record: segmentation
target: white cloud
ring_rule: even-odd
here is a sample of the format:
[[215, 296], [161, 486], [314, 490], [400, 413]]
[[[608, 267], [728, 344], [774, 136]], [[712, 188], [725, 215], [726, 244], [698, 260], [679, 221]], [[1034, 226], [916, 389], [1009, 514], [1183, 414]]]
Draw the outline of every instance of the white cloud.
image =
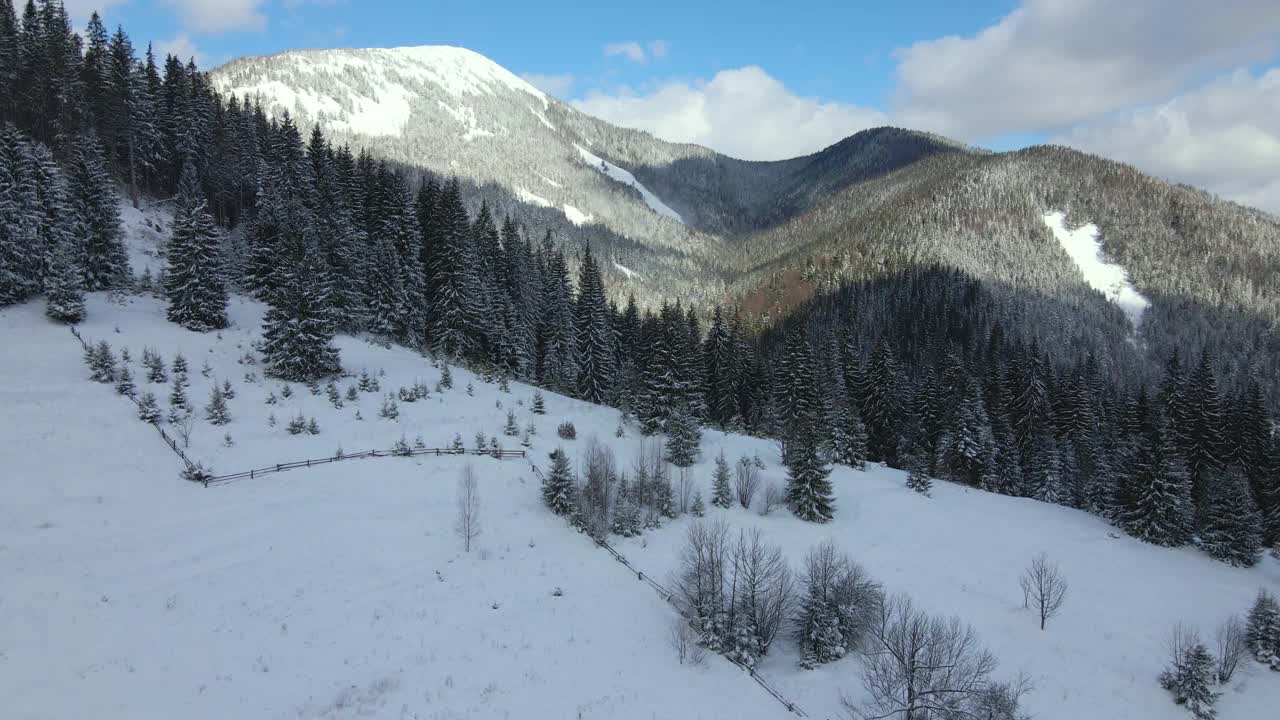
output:
[[581, 110], [618, 125], [643, 129], [669, 141], [698, 143], [738, 158], [757, 160], [785, 158], [814, 152], [855, 132], [886, 122], [884, 114], [877, 110], [798, 96], [757, 66], [719, 72], [711, 80], [692, 83], [668, 82], [642, 95], [626, 88], [610, 93], [597, 90], [572, 103]]
[[160, 0], [166, 5], [174, 9], [179, 16], [183, 29], [190, 32], [207, 33], [216, 33], [230, 31], [260, 31], [266, 28], [268, 18], [260, 11], [265, 0]]
[[1054, 140], [1102, 155], [1131, 163], [1147, 172], [1207, 189], [1231, 199], [1280, 214], [1280, 131], [1280, 68], [1258, 75], [1241, 70], [1157, 106], [1121, 113], [1103, 120], [1082, 124]]
[[655, 59], [660, 59], [666, 56], [670, 48], [670, 44], [664, 40], [653, 40], [648, 46], [650, 55]]
[[646, 50], [637, 42], [632, 41], [626, 42], [608, 44], [604, 48], [604, 55], [608, 57], [621, 56], [633, 62], [639, 63], [643, 63], [647, 61]]
[[167, 55], [172, 54], [184, 63], [193, 58], [196, 60], [197, 65], [203, 65], [202, 54], [186, 32], [180, 32], [172, 38], [156, 43], [155, 50], [157, 57], [162, 59]]
[[570, 93], [575, 83], [575, 77], [572, 73], [554, 74], [522, 73], [520, 77], [535, 87], [544, 92], [555, 97], [564, 98]]
[[1271, 0], [1140, 0], [1028, 0], [996, 24], [970, 37], [951, 36], [917, 43], [898, 51], [897, 88], [894, 100], [895, 114], [908, 124], [950, 134], [973, 141], [1013, 132], [1053, 131], [1104, 114], [1166, 99], [1200, 77], [1273, 57], [1280, 37], [1280, 4]]
[[[97, 11], [104, 19], [104, 24], [111, 25], [105, 18], [111, 8], [128, 3], [129, 0], [64, 0], [63, 5], [71, 17], [72, 21], [79, 26], [87, 22], [93, 12]], [[14, 3], [20, 16], [23, 3], [19, 1]]]

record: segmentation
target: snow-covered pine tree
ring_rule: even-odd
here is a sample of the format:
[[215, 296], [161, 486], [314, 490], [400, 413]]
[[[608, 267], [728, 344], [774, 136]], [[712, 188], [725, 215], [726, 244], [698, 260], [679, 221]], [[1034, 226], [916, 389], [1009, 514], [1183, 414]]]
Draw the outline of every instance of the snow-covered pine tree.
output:
[[169, 397], [169, 413], [168, 418], [170, 423], [179, 423], [185, 416], [191, 412], [191, 407], [184, 388], [184, 384], [175, 376]]
[[785, 443], [784, 464], [789, 472], [785, 500], [792, 512], [802, 519], [814, 522], [827, 522], [833, 518], [833, 493], [828, 469], [819, 456], [819, 419], [822, 415], [814, 383], [814, 363], [808, 341], [799, 328], [792, 328], [787, 337], [786, 375], [777, 400], [785, 414], [782, 427]]
[[539, 391], [535, 391], [533, 397], [531, 405], [531, 413], [538, 415], [545, 415], [545, 404], [543, 394]]
[[305, 243], [301, 237], [292, 237], [287, 243], [292, 250], [281, 262], [285, 265], [279, 271], [281, 286], [272, 296], [270, 306], [264, 318], [263, 349], [269, 373], [282, 379], [301, 382], [313, 381], [338, 373], [341, 369], [337, 349], [333, 345], [334, 325], [327, 293], [329, 284], [326, 270], [317, 251]]
[[1212, 556], [1232, 565], [1250, 567], [1258, 561], [1261, 548], [1261, 532], [1262, 520], [1251, 495], [1247, 480], [1240, 469], [1234, 465], [1221, 472], [1211, 486], [1201, 516], [1199, 531], [1201, 547]]
[[575, 345], [578, 359], [577, 394], [584, 400], [594, 403], [604, 403], [611, 395], [614, 376], [614, 361], [613, 336], [605, 293], [599, 269], [588, 245], [584, 251], [579, 270], [579, 290], [574, 312]]
[[117, 377], [115, 389], [118, 394], [130, 397], [134, 395], [136, 388], [133, 379], [132, 374], [127, 365], [122, 365]]
[[832, 399], [833, 410], [830, 417], [831, 437], [831, 458], [833, 462], [845, 465], [854, 469], [864, 469], [867, 456], [867, 438], [865, 428], [856, 410], [848, 403], [846, 397], [838, 395]]
[[1186, 383], [1187, 411], [1186, 425], [1180, 432], [1184, 434], [1180, 439], [1192, 490], [1192, 500], [1197, 514], [1204, 512], [1208, 506], [1212, 483], [1223, 468], [1228, 450], [1225, 434], [1225, 415], [1210, 353], [1206, 350], [1203, 354], [1200, 363], [1188, 378]]
[[74, 258], [76, 254], [69, 240], [64, 239], [58, 243], [52, 254], [45, 280], [46, 302], [46, 316], [56, 321], [71, 324], [79, 323], [85, 316], [85, 304], [83, 286], [83, 270]]
[[144, 422], [154, 424], [159, 422], [161, 415], [156, 396], [150, 391], [143, 393], [139, 401], [138, 418]]
[[730, 481], [730, 470], [723, 448], [715, 459], [715, 468], [713, 476], [713, 490], [711, 504], [726, 510], [732, 505], [734, 496]]
[[227, 424], [232, 420], [227, 405], [226, 398], [221, 388], [215, 383], [212, 388], [209, 402], [205, 408], [205, 418], [213, 425], [218, 426]]
[[511, 437], [517, 437], [520, 433], [520, 429], [516, 419], [514, 410], [508, 410], [507, 415], [506, 423], [504, 427], [504, 435]]
[[113, 383], [116, 379], [117, 370], [115, 357], [107, 341], [99, 341], [93, 348], [91, 355], [91, 380], [102, 383]]
[[164, 286], [168, 304], [167, 315], [169, 320], [189, 329], [201, 332], [227, 327], [228, 294], [224, 283], [217, 227], [207, 210], [207, 202], [194, 166], [188, 162], [183, 168], [167, 252], [168, 263]]
[[1196, 720], [1213, 720], [1216, 716], [1214, 705], [1218, 695], [1212, 688], [1214, 681], [1214, 658], [1202, 643], [1197, 642], [1187, 649], [1178, 671], [1175, 686], [1175, 698], [1180, 704], [1184, 704]]
[[665, 451], [667, 461], [678, 467], [685, 468], [689, 467], [697, 461], [701, 439], [701, 431], [696, 421], [691, 416], [686, 408], [680, 407], [673, 411], [667, 426], [667, 439]]
[[1032, 497], [1040, 501], [1057, 504], [1064, 504], [1067, 498], [1064, 475], [1058, 445], [1051, 432], [1046, 431], [1038, 435], [1033, 441], [1030, 467], [1025, 472], [1029, 474], [1028, 482], [1033, 491]]
[[1193, 525], [1190, 485], [1182, 459], [1174, 447], [1174, 439], [1166, 421], [1158, 416], [1150, 421], [1126, 471], [1127, 498], [1118, 513], [1119, 524], [1130, 534], [1145, 541], [1160, 545], [1178, 546], [1190, 541]]
[[577, 505], [576, 500], [576, 489], [569, 459], [563, 449], [558, 448], [550, 454], [551, 464], [549, 472], [545, 475], [542, 486], [542, 497], [544, 502], [551, 511], [558, 515], [569, 515], [573, 513]]
[[1265, 664], [1271, 664], [1276, 658], [1280, 658], [1280, 603], [1265, 589], [1260, 589], [1257, 597], [1248, 614], [1246, 626], [1246, 642], [1255, 659]]
[[130, 274], [118, 209], [119, 201], [111, 178], [103, 164], [102, 147], [96, 135], [90, 129], [73, 144], [67, 166], [67, 188], [71, 209], [77, 216], [84, 233], [84, 287], [89, 290], [102, 290], [124, 286]]

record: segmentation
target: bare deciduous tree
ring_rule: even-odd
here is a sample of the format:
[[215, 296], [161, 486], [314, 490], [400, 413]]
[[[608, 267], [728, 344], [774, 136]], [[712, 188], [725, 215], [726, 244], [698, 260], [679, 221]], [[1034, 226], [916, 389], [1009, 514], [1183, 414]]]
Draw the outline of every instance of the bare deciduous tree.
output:
[[977, 718], [982, 707], [992, 699], [990, 693], [1001, 688], [989, 679], [996, 667], [995, 657], [981, 646], [973, 629], [956, 618], [932, 618], [915, 608], [906, 596], [893, 596], [882, 602], [863, 649], [863, 684], [870, 698], [860, 705], [845, 697], [841, 702], [852, 716], [866, 720], [894, 718], [901, 720], [923, 720], [927, 718]]
[[1225, 683], [1229, 682], [1242, 661], [1250, 655], [1245, 624], [1238, 615], [1233, 614], [1223, 621], [1216, 631], [1216, 652], [1217, 664], [1216, 673], [1219, 683]]
[[469, 553], [473, 539], [477, 538], [482, 530], [480, 521], [481, 501], [479, 494], [477, 477], [474, 467], [468, 463], [463, 469], [458, 483], [457, 494], [457, 515], [455, 523], [455, 531], [464, 541], [464, 550]]
[[691, 665], [699, 666], [704, 663], [706, 651], [704, 647], [699, 644], [697, 633], [686, 618], [677, 615], [672, 621], [669, 631], [668, 641], [672, 649], [676, 651], [680, 663], [684, 665], [687, 661]]
[[742, 508], [749, 509], [759, 485], [759, 471], [748, 457], [744, 456], [739, 459], [736, 468], [735, 488], [738, 501]]
[[185, 410], [173, 423], [173, 427], [180, 440], [182, 441], [184, 448], [189, 448], [189, 445], [195, 422], [194, 413]]
[[690, 618], [705, 618], [711, 613], [724, 606], [725, 579], [729, 558], [728, 526], [723, 520], [717, 520], [712, 522], [696, 521], [689, 526], [678, 569], [673, 579], [675, 601], [680, 612]]
[[1024, 596], [1024, 607], [1030, 607], [1038, 611], [1040, 622], [1040, 629], [1044, 630], [1048, 619], [1056, 616], [1060, 611], [1065, 601], [1068, 591], [1068, 584], [1058, 565], [1049, 560], [1047, 554], [1042, 552], [1034, 557], [1030, 566], [1024, 572], [1019, 580]]
[[770, 485], [764, 489], [763, 503], [760, 507], [759, 512], [760, 516], [766, 516], [783, 503], [785, 496], [783, 488], [777, 485]]
[[1184, 662], [1189, 650], [1202, 642], [1198, 630], [1182, 622], [1177, 622], [1167, 636], [1165, 644], [1170, 662], [1169, 668], [1160, 675], [1160, 683], [1165, 689], [1173, 690], [1176, 680], [1181, 674]]
[[694, 477], [689, 467], [679, 467], [677, 475], [676, 490], [678, 512], [681, 514], [689, 513], [694, 489]]
[[584, 519], [590, 531], [598, 536], [604, 536], [609, 531], [610, 523], [609, 514], [613, 504], [618, 478], [617, 464], [612, 449], [592, 435], [588, 440], [582, 457], [580, 474], [583, 484], [579, 491]]
[[754, 629], [760, 652], [765, 653], [791, 611], [794, 593], [793, 577], [779, 546], [764, 544], [759, 528], [748, 530], [740, 530], [737, 542], [732, 549], [732, 567], [729, 603], [735, 623], [745, 622]]

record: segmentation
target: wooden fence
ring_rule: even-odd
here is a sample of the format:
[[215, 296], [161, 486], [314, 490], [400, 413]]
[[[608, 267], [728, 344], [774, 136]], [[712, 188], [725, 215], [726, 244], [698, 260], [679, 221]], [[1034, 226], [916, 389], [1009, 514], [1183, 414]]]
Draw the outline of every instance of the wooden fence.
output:
[[501, 450], [437, 448], [418, 448], [403, 452], [396, 452], [384, 450], [372, 450], [349, 454], [345, 453], [323, 458], [302, 460], [268, 466], [230, 474], [202, 476], [196, 479], [206, 486], [226, 483], [244, 479], [252, 479], [265, 475], [300, 468], [308, 468], [346, 460], [387, 457], [409, 457], [426, 455], [443, 456], [460, 455], [489, 456], [499, 459], [520, 457], [524, 458], [527, 453], [523, 450]]
[[[675, 602], [675, 596], [654, 578], [635, 567], [605, 539], [589, 531], [582, 531], [599, 547], [604, 549], [618, 562], [630, 570], [638, 580], [645, 583], [655, 590], [661, 598], [669, 604], [688, 622], [694, 619], [686, 616]], [[762, 688], [790, 712], [802, 718], [808, 716], [802, 709], [771, 686], [753, 668], [730, 657], [719, 655], [721, 657], [742, 669]], [[540, 469], [531, 461], [531, 468], [541, 483], [546, 480]]]

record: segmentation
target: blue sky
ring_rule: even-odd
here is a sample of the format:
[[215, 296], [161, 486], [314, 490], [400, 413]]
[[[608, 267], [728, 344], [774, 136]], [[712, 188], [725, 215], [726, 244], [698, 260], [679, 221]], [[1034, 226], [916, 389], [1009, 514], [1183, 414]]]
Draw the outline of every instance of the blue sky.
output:
[[1234, 199], [1280, 212], [1280, 3], [1273, 0], [906, 0], [888, 3], [744, 0], [725, 2], [651, 0], [645, 3], [367, 0], [64, 0], [81, 25], [92, 8], [101, 8], [107, 24], [124, 23], [137, 45], [151, 39], [159, 50], [194, 55], [207, 68], [241, 55], [306, 48], [451, 44], [473, 49], [552, 93], [604, 119], [678, 141], [697, 142], [739, 157], [769, 159], [811, 152], [868, 126], [891, 124], [933, 131], [1000, 151], [1050, 140], [1134, 163], [1146, 171], [1211, 189]]

